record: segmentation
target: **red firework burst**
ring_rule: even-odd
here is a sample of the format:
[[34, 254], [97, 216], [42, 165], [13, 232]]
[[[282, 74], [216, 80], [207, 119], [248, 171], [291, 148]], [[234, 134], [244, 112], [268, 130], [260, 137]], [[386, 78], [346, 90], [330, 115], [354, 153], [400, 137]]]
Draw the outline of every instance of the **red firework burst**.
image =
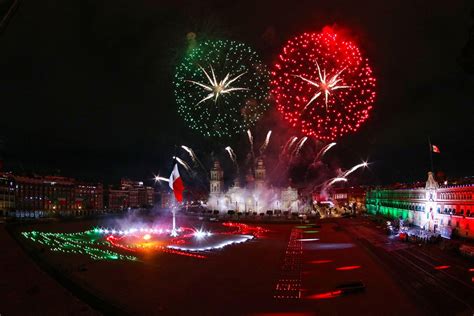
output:
[[325, 28], [322, 33], [305, 33], [287, 42], [273, 67], [272, 74], [272, 93], [275, 98], [278, 109], [286, 120], [294, 127], [299, 128], [304, 135], [312, 136], [324, 141], [331, 141], [350, 132], [355, 132], [367, 118], [375, 100], [375, 90], [376, 80], [373, 76], [367, 59], [363, 58], [359, 48], [351, 41], [344, 38], [329, 28]]

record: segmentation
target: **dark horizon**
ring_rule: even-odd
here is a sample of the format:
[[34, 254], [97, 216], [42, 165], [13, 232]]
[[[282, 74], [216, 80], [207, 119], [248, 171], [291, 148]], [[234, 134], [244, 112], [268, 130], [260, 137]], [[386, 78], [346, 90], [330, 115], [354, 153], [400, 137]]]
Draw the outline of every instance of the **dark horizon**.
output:
[[[302, 1], [299, 6], [265, 1], [254, 3], [250, 1], [190, 3], [181, 0], [174, 3], [87, 1], [73, 4], [50, 0], [47, 4], [24, 0], [0, 37], [0, 94], [2, 98], [2, 122], [0, 129], [4, 169], [19, 172], [56, 173], [85, 180], [113, 183], [124, 177], [149, 181], [157, 171], [168, 177], [176, 147], [184, 144], [193, 148], [208, 164], [210, 152], [223, 158], [223, 145], [228, 144], [244, 150], [246, 135], [229, 140], [206, 139], [189, 129], [177, 114], [172, 85], [174, 69], [186, 49], [185, 34], [192, 31], [198, 34], [198, 38], [227, 38], [245, 42], [254, 47], [267, 64], [271, 64], [286, 40], [305, 31], [318, 31], [328, 24], [347, 31], [357, 42], [373, 65], [378, 84], [374, 110], [368, 121], [357, 133], [341, 138], [328, 159], [331, 165], [347, 169], [365, 159], [371, 162], [370, 170], [361, 173], [352, 183], [387, 184], [397, 182], [424, 181], [430, 167], [428, 138], [441, 149], [441, 154], [434, 156], [435, 171], [443, 171], [449, 179], [474, 175], [474, 125], [472, 121], [474, 110], [474, 79], [459, 63], [471, 35], [474, 21], [470, 15], [474, 7], [470, 1], [460, 1], [447, 6], [441, 1], [401, 5], [368, 0], [365, 6], [347, 1], [324, 2]], [[273, 123], [271, 113], [253, 131], [260, 142]], [[288, 133], [286, 126], [278, 126], [282, 134]]]

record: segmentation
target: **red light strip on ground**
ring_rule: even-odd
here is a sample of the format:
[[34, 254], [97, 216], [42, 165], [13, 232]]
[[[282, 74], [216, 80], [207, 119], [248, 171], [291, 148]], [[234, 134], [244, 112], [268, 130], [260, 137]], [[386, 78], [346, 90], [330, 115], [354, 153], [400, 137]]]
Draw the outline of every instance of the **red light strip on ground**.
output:
[[223, 234], [237, 234], [235, 233], [244, 234], [251, 234], [255, 236], [256, 237], [261, 237], [264, 233], [270, 231], [259, 226], [252, 226], [245, 224], [241, 223], [225, 222], [222, 225], [226, 227], [231, 227], [236, 228], [236, 231], [229, 232]]
[[321, 264], [333, 262], [333, 260], [314, 260], [309, 262], [311, 264]]
[[341, 289], [336, 291], [331, 291], [329, 292], [316, 294], [306, 297], [308, 299], [329, 299], [337, 297], [341, 295], [342, 293]]
[[361, 268], [361, 266], [357, 265], [352, 265], [354, 266], [349, 266], [339, 267], [335, 269], [339, 271], [344, 271], [353, 270]]

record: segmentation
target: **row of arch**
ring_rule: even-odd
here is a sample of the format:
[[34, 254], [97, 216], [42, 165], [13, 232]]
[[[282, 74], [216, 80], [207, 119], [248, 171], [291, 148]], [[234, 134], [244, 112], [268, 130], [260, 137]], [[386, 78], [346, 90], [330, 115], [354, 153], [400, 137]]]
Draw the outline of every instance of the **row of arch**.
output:
[[395, 201], [383, 201], [379, 203], [380, 206], [397, 208], [406, 210], [419, 211], [425, 211], [425, 207], [424, 205], [411, 203]]
[[451, 192], [438, 192], [438, 199], [443, 200], [472, 200], [473, 198], [472, 192], [464, 191], [460, 191], [462, 192], [449, 193]]

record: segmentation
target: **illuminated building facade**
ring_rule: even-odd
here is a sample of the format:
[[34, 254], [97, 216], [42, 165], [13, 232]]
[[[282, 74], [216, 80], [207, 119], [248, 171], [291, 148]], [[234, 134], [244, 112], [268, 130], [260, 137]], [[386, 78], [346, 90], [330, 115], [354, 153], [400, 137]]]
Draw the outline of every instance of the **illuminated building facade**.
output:
[[118, 187], [109, 186], [107, 193], [107, 201], [108, 209], [113, 210], [124, 210], [130, 208], [145, 208], [152, 207], [155, 202], [155, 193], [154, 188], [143, 185], [145, 184], [141, 181], [134, 181], [127, 179], [121, 179], [120, 186]]
[[474, 184], [467, 184], [439, 187], [432, 175], [431, 171], [428, 176], [428, 180], [424, 188], [398, 189], [375, 189], [367, 192], [366, 203], [367, 211], [373, 214], [382, 214], [394, 218], [402, 218], [412, 224], [430, 231], [439, 233], [444, 237], [450, 237], [454, 234], [467, 238], [474, 238]]
[[0, 209], [5, 217], [29, 218], [34, 218], [54, 216], [79, 216], [92, 214], [103, 209], [103, 192], [101, 184], [93, 184], [79, 183], [75, 179], [56, 176], [20, 176], [9, 173], [0, 174]]
[[16, 212], [20, 212], [20, 217], [40, 217], [52, 215], [64, 215], [64, 211], [71, 211], [77, 208], [74, 195], [75, 191], [75, 184], [73, 179], [61, 177], [34, 177], [14, 176], [16, 187], [16, 194], [15, 198], [16, 204]]
[[129, 203], [129, 194], [128, 190], [116, 189], [109, 187], [107, 191], [107, 205], [108, 209], [113, 210], [123, 210], [128, 208], [130, 204]]
[[365, 206], [366, 198], [366, 189], [359, 187], [351, 187], [349, 188], [334, 188], [330, 194], [332, 202], [337, 206], [341, 207], [344, 206], [351, 207], [355, 207], [355, 210], [361, 210]]
[[8, 212], [14, 210], [15, 206], [15, 184], [13, 179], [5, 175], [0, 174], [0, 217], [6, 217]]
[[101, 210], [104, 208], [103, 189], [103, 185], [101, 184], [76, 183], [75, 190], [75, 204], [77, 210]]
[[256, 165], [254, 174], [249, 173], [246, 177], [247, 181], [246, 186], [241, 187], [239, 179], [235, 179], [234, 186], [224, 193], [224, 175], [219, 163], [216, 161], [211, 171], [210, 188], [210, 193], [207, 207], [214, 210], [218, 210], [221, 212], [226, 212], [230, 210], [237, 212], [260, 214], [270, 212], [299, 212], [298, 195], [298, 190], [290, 187], [285, 189], [269, 187], [266, 182], [266, 169], [262, 159], [258, 159]]
[[299, 211], [299, 209], [301, 205], [299, 205], [298, 190], [289, 186], [289, 187], [280, 190], [281, 207], [283, 210], [292, 211]]

